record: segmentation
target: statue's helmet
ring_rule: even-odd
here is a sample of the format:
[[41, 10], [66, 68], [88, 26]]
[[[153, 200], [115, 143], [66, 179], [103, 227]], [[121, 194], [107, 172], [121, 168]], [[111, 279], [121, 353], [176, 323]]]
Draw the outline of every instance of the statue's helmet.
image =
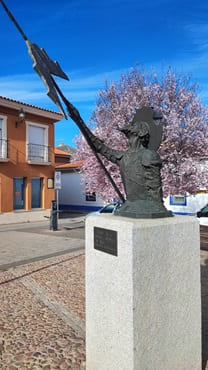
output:
[[157, 151], [161, 143], [163, 130], [162, 129], [162, 121], [161, 123], [162, 115], [160, 112], [156, 111], [151, 107], [144, 107], [137, 109], [130, 123], [127, 124], [124, 128], [119, 130], [122, 132], [128, 137], [132, 135], [137, 135], [141, 138], [148, 134], [149, 136], [148, 149]]
[[132, 135], [135, 135], [142, 138], [143, 137], [150, 133], [150, 129], [148, 123], [144, 121], [135, 121], [131, 122], [122, 129], [119, 130], [122, 132], [128, 137]]

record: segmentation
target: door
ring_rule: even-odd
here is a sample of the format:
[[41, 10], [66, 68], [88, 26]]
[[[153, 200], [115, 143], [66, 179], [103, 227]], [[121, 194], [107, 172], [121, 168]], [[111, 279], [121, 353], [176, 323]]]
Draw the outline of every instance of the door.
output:
[[41, 197], [42, 183], [42, 179], [40, 178], [33, 178], [32, 181], [32, 208], [41, 208]]
[[19, 178], [14, 178], [14, 210], [23, 209], [25, 208], [25, 181], [23, 177], [17, 177]]

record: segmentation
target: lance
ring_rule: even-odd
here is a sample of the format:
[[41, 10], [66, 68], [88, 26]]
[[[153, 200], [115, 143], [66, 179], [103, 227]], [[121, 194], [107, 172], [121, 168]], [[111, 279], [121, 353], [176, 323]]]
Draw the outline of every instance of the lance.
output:
[[100, 157], [97, 152], [91, 138], [92, 133], [84, 122], [80, 115], [78, 110], [67, 100], [59, 87], [51, 75], [55, 75], [64, 79], [69, 80], [68, 76], [64, 73], [60, 66], [58, 62], [52, 60], [48, 55], [44, 49], [33, 43], [29, 40], [8, 8], [3, 0], [0, 0], [0, 2], [11, 20], [15, 25], [25, 41], [27, 45], [29, 54], [34, 62], [33, 67], [37, 73], [40, 77], [47, 88], [47, 94], [52, 100], [59, 108], [67, 120], [67, 116], [59, 99], [59, 95], [66, 106], [68, 114], [78, 127], [88, 143], [100, 165], [103, 169], [105, 173], [122, 202], [125, 202], [125, 199], [123, 195], [120, 191], [115, 182], [106, 168]]

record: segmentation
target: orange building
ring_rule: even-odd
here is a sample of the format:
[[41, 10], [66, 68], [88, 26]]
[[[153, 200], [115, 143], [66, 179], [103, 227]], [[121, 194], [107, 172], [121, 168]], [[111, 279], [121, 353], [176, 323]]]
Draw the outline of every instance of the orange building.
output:
[[49, 209], [54, 196], [54, 171], [55, 167], [54, 150], [54, 123], [61, 120], [63, 118], [62, 114], [44, 109], [3, 97], [0, 97], [0, 213], [7, 212], [12, 212], [16, 210]]
[[55, 165], [65, 164], [66, 163], [70, 163], [71, 161], [71, 154], [62, 150], [61, 150], [57, 148], [56, 147], [54, 151], [55, 155]]

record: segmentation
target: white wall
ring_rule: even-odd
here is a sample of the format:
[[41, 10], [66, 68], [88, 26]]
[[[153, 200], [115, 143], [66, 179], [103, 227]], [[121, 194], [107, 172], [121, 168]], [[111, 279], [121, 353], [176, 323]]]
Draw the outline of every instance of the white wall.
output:
[[170, 202], [170, 197], [167, 197], [164, 201], [164, 203], [167, 209], [170, 210], [174, 213], [188, 215], [196, 215], [196, 213], [202, 209], [207, 203], [208, 205], [208, 195], [207, 193], [203, 193], [201, 194], [191, 195], [187, 195], [186, 198], [186, 205], [171, 205]]
[[[59, 191], [59, 203], [61, 209], [65, 209], [88, 210], [95, 210], [104, 206], [105, 202], [100, 198], [96, 195], [96, 201], [86, 201], [85, 187], [84, 184], [81, 184], [81, 179], [80, 174], [76, 171], [72, 172], [62, 172], [61, 183], [62, 181], [62, 187]], [[186, 196], [186, 205], [170, 205], [170, 197], [165, 198], [164, 203], [167, 209], [177, 214], [194, 215], [203, 207], [208, 203], [208, 194], [204, 193], [205, 194], [189, 195]]]
[[63, 172], [61, 177], [62, 187], [59, 191], [59, 203], [61, 209], [73, 209], [94, 210], [100, 208], [104, 205], [104, 201], [96, 195], [96, 201], [86, 201], [86, 197], [85, 188], [84, 184], [81, 184], [81, 178], [79, 173], [74, 171], [75, 172]]
[[[208, 204], [208, 194], [205, 189], [204, 194], [203, 192], [195, 195], [186, 195], [186, 205], [172, 205], [170, 199], [172, 197], [169, 197], [165, 198], [164, 203], [167, 209], [172, 211], [173, 213], [189, 215], [196, 215], [197, 212], [201, 210], [201, 208], [202, 208]], [[208, 158], [206, 157], [200, 159], [199, 165], [201, 166], [201, 170], [202, 170], [206, 173], [208, 173]], [[201, 189], [203, 189], [204, 190], [203, 186]]]

